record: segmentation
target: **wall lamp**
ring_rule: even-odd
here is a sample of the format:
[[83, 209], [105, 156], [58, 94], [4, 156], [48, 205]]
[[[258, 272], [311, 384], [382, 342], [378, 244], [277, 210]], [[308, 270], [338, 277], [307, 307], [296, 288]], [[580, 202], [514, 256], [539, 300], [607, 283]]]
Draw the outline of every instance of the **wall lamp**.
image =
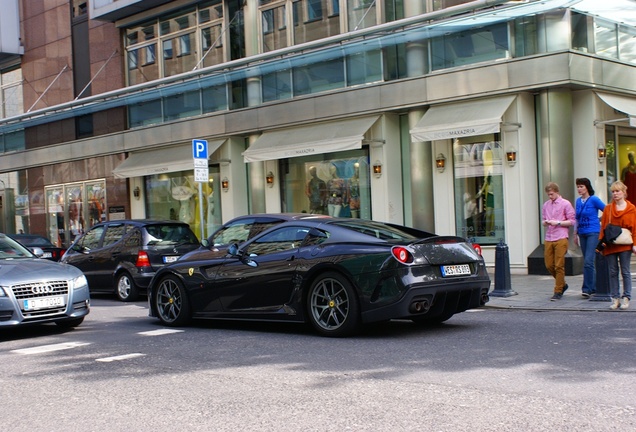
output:
[[133, 191], [133, 195], [136, 200], [139, 200], [140, 198], [140, 187], [138, 186], [136, 187], [135, 187]]
[[599, 143], [597, 150], [597, 155], [599, 162], [603, 163], [606, 159], [607, 155], [607, 152], [606, 148], [603, 143]]
[[436, 168], [440, 173], [445, 171], [445, 164], [446, 158], [443, 153], [439, 153], [436, 158], [435, 163], [436, 161]]
[[267, 186], [270, 188], [272, 188], [274, 184], [274, 175], [272, 171], [269, 171], [265, 177]]
[[374, 176], [379, 179], [382, 175], [382, 163], [378, 160], [376, 160], [373, 165], [372, 167]]
[[510, 148], [506, 153], [506, 160], [511, 167], [515, 165], [517, 161], [517, 152], [515, 148]]
[[228, 192], [229, 188], [229, 181], [227, 177], [224, 177], [221, 181], [221, 187], [223, 191], [224, 192]]

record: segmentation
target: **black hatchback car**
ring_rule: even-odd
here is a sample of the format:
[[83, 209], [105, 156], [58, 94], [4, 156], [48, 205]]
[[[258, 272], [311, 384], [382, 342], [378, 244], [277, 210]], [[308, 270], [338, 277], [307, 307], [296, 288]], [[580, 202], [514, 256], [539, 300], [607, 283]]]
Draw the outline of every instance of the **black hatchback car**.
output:
[[61, 261], [72, 265], [83, 271], [88, 281], [89, 288], [92, 293], [114, 293], [121, 301], [133, 301], [146, 290], [150, 281], [158, 269], [169, 263], [176, 261], [182, 255], [198, 248], [200, 243], [188, 224], [176, 221], [128, 220], [118, 220], [97, 224], [74, 242], [65, 253]]

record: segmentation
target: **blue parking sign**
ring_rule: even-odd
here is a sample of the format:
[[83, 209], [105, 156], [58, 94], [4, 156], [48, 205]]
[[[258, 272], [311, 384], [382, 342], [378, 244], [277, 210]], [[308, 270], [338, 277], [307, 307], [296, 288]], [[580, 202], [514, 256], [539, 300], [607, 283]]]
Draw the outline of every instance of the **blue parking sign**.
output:
[[194, 139], [192, 140], [193, 158], [196, 159], [208, 159], [208, 144], [207, 140]]

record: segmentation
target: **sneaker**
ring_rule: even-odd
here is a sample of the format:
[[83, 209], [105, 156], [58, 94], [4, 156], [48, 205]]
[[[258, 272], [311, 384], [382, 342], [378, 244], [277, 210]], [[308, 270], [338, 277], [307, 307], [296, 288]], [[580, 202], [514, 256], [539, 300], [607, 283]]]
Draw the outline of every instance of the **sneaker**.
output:
[[627, 309], [628, 309], [630, 300], [626, 297], [623, 297], [621, 300], [620, 309], [624, 310]]
[[551, 298], [550, 300], [553, 301], [560, 300], [562, 298], [562, 294], [558, 293], [555, 293]]
[[562, 290], [562, 295], [566, 292], [569, 287], [568, 284], [565, 284]]
[[610, 307], [611, 310], [615, 310], [619, 308], [620, 304], [620, 299], [617, 298], [613, 298], [612, 301], [612, 303]]
[[582, 295], [582, 297], [588, 299], [586, 298], [590, 298], [590, 294], [586, 292], [583, 292]]

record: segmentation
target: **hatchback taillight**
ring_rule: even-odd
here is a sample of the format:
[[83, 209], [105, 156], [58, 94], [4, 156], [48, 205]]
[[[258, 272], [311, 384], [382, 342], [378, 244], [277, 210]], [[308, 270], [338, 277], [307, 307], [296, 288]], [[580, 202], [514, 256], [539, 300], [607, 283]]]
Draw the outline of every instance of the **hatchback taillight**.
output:
[[407, 264], [413, 262], [413, 257], [409, 250], [404, 247], [398, 246], [394, 246], [391, 250], [392, 254], [399, 262]]
[[139, 251], [136, 263], [136, 267], [140, 268], [141, 267], [149, 267], [151, 266], [149, 258], [147, 253], [143, 251]]

